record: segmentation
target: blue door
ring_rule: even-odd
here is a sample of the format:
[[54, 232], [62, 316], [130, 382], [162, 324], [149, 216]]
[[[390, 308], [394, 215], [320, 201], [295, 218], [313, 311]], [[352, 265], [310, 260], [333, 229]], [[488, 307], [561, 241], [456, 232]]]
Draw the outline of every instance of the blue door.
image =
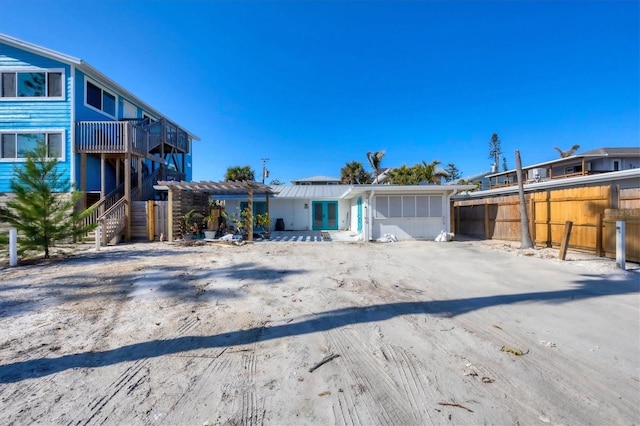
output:
[[338, 201], [312, 201], [312, 230], [338, 230]]

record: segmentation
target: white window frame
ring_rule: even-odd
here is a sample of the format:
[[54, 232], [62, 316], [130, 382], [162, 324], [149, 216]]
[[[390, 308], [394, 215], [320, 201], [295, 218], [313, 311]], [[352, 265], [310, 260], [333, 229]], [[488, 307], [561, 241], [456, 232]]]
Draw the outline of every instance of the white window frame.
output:
[[[100, 113], [115, 120], [117, 116], [118, 112], [118, 103], [119, 99], [118, 95], [113, 92], [97, 82], [91, 78], [85, 77], [84, 88], [84, 106], [92, 110]], [[104, 104], [103, 99], [105, 92], [114, 97], [114, 114], [112, 115], [102, 109], [97, 108], [87, 102], [88, 92], [88, 83], [92, 84], [101, 90], [101, 108], [104, 108]]]
[[[36, 100], [41, 101], [56, 101], [65, 100], [67, 91], [66, 82], [66, 74], [64, 68], [46, 68], [24, 67], [20, 67], [16, 68], [8, 68], [0, 70], [0, 100], [23, 101], [32, 101]], [[15, 96], [9, 97], [2, 96], [2, 74], [9, 74], [13, 73], [45, 73], [45, 90], [48, 94], [48, 73], [61, 73], [61, 96], [39, 96], [25, 97]], [[16, 96], [17, 94], [17, 80], [16, 78]]]
[[[61, 157], [48, 157], [46, 158], [56, 159], [61, 162], [64, 162], [66, 157], [66, 133], [65, 129], [54, 128], [56, 129], [22, 129], [0, 130], [0, 142], [1, 144], [2, 135], [7, 134], [11, 134], [16, 135], [16, 155], [17, 153], [17, 134], [28, 134], [41, 133], [45, 134], [45, 139], [50, 134], [59, 134], [62, 136], [61, 143]], [[26, 157], [8, 158], [4, 158], [0, 157], [0, 162], [7, 163], [15, 163], [26, 162], [27, 158]]]

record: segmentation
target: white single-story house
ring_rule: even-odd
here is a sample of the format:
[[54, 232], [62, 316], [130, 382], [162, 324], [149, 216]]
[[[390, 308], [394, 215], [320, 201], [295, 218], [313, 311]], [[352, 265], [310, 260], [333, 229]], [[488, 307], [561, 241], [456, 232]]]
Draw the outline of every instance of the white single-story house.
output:
[[[451, 232], [450, 205], [450, 197], [459, 192], [473, 189], [473, 185], [274, 185], [270, 187], [274, 193], [267, 201], [264, 195], [256, 195], [253, 199], [254, 214], [262, 213], [268, 210], [273, 222], [272, 230], [291, 230], [295, 231], [312, 230], [324, 231], [339, 230], [349, 230], [360, 235], [363, 241], [375, 240], [387, 234], [393, 234], [398, 240], [417, 239], [434, 239], [443, 231]], [[242, 197], [222, 197], [225, 201], [225, 209], [230, 214], [241, 211], [249, 201]]]

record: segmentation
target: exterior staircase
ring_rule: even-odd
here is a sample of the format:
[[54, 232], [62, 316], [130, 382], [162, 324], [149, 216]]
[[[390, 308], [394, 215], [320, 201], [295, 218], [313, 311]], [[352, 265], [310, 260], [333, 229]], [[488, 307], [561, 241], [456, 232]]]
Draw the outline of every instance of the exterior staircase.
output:
[[[84, 220], [83, 225], [91, 225], [98, 224], [100, 227], [100, 245], [105, 246], [111, 242], [125, 230], [129, 224], [130, 220], [127, 216], [127, 204], [129, 203], [124, 194], [124, 184], [121, 184], [111, 192], [88, 208], [93, 213]], [[137, 186], [132, 189], [131, 201], [138, 201], [151, 199], [155, 194], [153, 186], [157, 181], [160, 174], [158, 169], [157, 171], [143, 179], [142, 186]], [[95, 237], [95, 233], [96, 231], [86, 237]]]

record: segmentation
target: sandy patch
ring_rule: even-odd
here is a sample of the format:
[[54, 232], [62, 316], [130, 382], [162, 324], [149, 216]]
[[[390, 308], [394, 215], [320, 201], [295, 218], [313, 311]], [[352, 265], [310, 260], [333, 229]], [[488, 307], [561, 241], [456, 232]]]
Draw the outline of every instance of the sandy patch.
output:
[[345, 424], [632, 424], [640, 421], [640, 267], [627, 263], [629, 271], [616, 270], [614, 261], [571, 252], [565, 262], [557, 260], [557, 249], [517, 250], [519, 244], [491, 241], [368, 243], [266, 241], [242, 246], [215, 244], [188, 246], [153, 243], [120, 245], [95, 252], [89, 249], [64, 260], [0, 270], [0, 423], [5, 424]]

